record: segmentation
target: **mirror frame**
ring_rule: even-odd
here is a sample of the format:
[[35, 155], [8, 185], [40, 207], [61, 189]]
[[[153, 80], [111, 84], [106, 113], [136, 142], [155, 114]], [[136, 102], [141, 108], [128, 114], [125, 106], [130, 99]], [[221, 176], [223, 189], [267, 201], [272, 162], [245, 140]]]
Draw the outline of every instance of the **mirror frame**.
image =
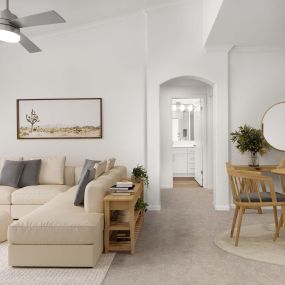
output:
[[279, 102], [274, 104], [265, 111], [262, 117], [261, 123], [261, 127], [264, 138], [270, 146], [272, 148], [278, 151], [280, 151], [285, 152], [285, 147], [284, 150], [280, 149], [277, 148], [271, 145], [265, 137], [264, 134], [264, 126], [263, 122], [266, 115], [270, 110], [276, 106], [281, 104], [285, 104], [285, 101], [281, 101], [283, 102]]

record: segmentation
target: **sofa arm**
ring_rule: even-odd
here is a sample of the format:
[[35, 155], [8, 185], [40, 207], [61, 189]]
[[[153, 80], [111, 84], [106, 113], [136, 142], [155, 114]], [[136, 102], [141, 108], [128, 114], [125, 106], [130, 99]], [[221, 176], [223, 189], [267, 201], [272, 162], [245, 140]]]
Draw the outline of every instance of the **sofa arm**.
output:
[[85, 212], [92, 212], [103, 213], [103, 200], [105, 196], [105, 190], [103, 185], [94, 180], [93, 180], [86, 186], [84, 200], [84, 206]]
[[106, 195], [110, 193], [110, 187], [122, 179], [126, 178], [127, 172], [126, 167], [122, 166], [117, 166], [112, 169], [107, 173], [104, 174], [95, 180], [92, 181], [86, 186], [84, 200], [84, 206], [85, 212], [92, 212], [103, 213], [104, 205], [103, 199]]

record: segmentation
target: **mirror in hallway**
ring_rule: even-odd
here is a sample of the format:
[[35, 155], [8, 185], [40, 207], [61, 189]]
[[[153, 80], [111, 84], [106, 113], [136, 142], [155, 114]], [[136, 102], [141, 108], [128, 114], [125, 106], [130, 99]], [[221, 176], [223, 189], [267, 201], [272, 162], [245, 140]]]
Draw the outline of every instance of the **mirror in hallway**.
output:
[[172, 136], [173, 146], [183, 146], [181, 145], [190, 146], [195, 146], [195, 130], [194, 132], [195, 126], [195, 110], [200, 109], [201, 107], [201, 99], [197, 98], [193, 99], [172, 99]]

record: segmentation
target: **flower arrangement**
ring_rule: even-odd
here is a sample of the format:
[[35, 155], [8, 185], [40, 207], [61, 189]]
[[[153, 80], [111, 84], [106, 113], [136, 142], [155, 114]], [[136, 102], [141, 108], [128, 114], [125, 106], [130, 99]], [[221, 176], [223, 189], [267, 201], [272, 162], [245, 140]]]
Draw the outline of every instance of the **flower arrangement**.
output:
[[246, 152], [250, 153], [250, 158], [249, 165], [252, 166], [258, 166], [258, 154], [263, 155], [270, 149], [270, 145], [267, 142], [264, 137], [261, 129], [256, 129], [252, 127], [245, 124], [244, 126], [240, 126], [237, 131], [231, 132], [230, 137], [231, 135], [231, 140], [236, 146], [236, 147], [242, 154]]

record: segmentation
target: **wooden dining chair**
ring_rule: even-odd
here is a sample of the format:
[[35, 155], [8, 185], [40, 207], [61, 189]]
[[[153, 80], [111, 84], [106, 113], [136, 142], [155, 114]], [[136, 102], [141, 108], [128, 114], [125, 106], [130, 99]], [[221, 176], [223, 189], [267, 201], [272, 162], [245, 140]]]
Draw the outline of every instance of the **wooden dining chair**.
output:
[[[227, 162], [226, 165], [227, 171], [230, 170], [239, 170], [241, 174], [242, 173], [244, 172], [242, 171], [246, 171], [247, 174], [248, 172], [248, 170], [241, 170], [237, 168], [233, 165]], [[263, 213], [261, 207], [257, 207], [257, 210], [258, 214], [262, 214]], [[261, 172], [260, 172], [256, 170], [252, 170], [250, 171], [254, 174], [258, 174], [261, 175]], [[266, 191], [266, 189], [263, 189], [263, 191]], [[252, 209], [251, 207], [250, 209]]]
[[[285, 176], [284, 178], [285, 175], [284, 174], [280, 174], [278, 175], [279, 177], [282, 188], [283, 193], [285, 194], [285, 178], [284, 180]], [[277, 167], [278, 170], [283, 170], [283, 168], [285, 172], [285, 158], [283, 158], [280, 162], [278, 166]]]
[[266, 176], [262, 176], [262, 174], [257, 172], [247, 171], [241, 171], [232, 169], [228, 169], [228, 175], [233, 197], [233, 202], [235, 205], [235, 209], [231, 231], [231, 237], [233, 237], [237, 221], [237, 227], [235, 241], [235, 246], [238, 246], [239, 241], [240, 231], [242, 220], [245, 209], [263, 207], [273, 207], [274, 220], [275, 224], [275, 234], [273, 238], [275, 241], [279, 234], [279, 230], [283, 222], [280, 217], [280, 223], [278, 223], [277, 206], [281, 206], [283, 215], [285, 218], [285, 195], [274, 191], [275, 189], [272, 177]]

